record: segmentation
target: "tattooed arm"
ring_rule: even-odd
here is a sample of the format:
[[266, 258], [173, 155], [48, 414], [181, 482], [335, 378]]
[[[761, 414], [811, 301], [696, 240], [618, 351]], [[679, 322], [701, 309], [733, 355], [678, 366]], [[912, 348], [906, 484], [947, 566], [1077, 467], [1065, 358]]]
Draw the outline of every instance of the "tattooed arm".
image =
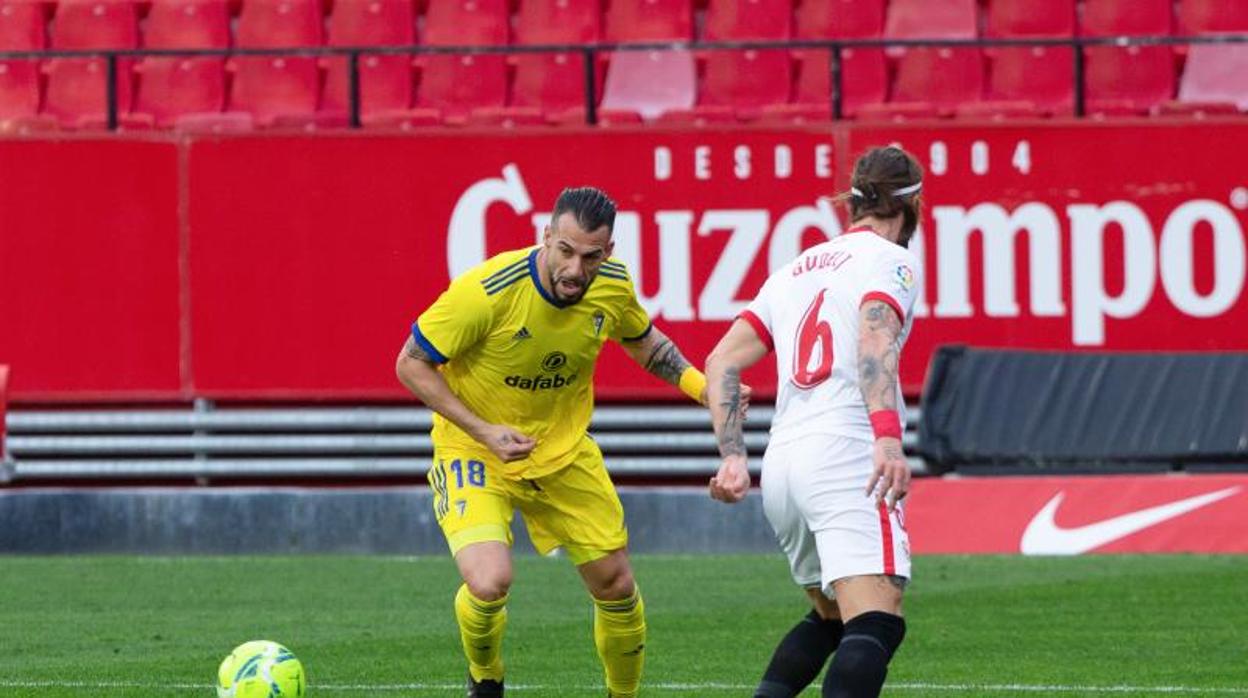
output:
[[487, 447], [504, 462], [520, 460], [528, 456], [537, 443], [532, 438], [522, 434], [507, 426], [489, 423], [470, 410], [453, 392], [437, 368], [437, 363], [409, 336], [396, 361], [396, 374], [401, 383], [432, 410], [440, 414]]
[[[888, 304], [878, 300], [869, 300], [861, 305], [859, 321], [858, 366], [859, 387], [869, 414], [875, 415], [896, 415], [898, 408], [897, 390], [902, 320]], [[875, 493], [877, 500], [886, 502], [890, 510], [907, 494], [911, 474], [904, 456], [900, 435], [886, 435], [877, 433], [873, 452], [874, 469], [867, 488], [868, 494]]]
[[[690, 362], [684, 357], [675, 343], [656, 327], [652, 327], [648, 333], [641, 339], [619, 342], [625, 352], [648, 372], [674, 386], [680, 387], [682, 374], [691, 366]], [[705, 398], [701, 398], [701, 402], [705, 403]]]
[[730, 503], [743, 499], [750, 485], [743, 431], [744, 427], [747, 388], [740, 382], [740, 372], [765, 357], [769, 349], [746, 321], [736, 320], [707, 359], [708, 402], [722, 460], [719, 472], [710, 481], [709, 486], [711, 498]]

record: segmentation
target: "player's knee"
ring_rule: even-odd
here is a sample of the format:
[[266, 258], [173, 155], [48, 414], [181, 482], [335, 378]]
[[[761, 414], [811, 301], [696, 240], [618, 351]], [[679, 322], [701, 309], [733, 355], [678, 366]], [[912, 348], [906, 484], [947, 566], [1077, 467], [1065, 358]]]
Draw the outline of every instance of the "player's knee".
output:
[[636, 590], [635, 581], [631, 570], [627, 565], [615, 570], [597, 584], [593, 590], [594, 597], [601, 600], [615, 600], [626, 599], [634, 594]]
[[464, 580], [472, 596], [482, 601], [493, 601], [503, 598], [508, 594], [512, 581], [510, 570], [484, 570], [465, 574]]

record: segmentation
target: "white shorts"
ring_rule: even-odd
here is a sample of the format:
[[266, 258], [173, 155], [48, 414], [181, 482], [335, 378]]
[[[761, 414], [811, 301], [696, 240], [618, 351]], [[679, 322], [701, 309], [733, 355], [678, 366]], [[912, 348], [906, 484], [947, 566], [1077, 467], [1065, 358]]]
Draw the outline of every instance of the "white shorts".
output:
[[886, 574], [910, 579], [911, 569], [909, 545], [901, 505], [892, 513], [864, 493], [873, 468], [871, 442], [836, 436], [815, 434], [768, 447], [764, 457], [761, 482], [765, 513], [788, 560], [795, 583], [808, 588], [819, 587], [828, 598], [833, 598], [833, 581], [852, 576]]

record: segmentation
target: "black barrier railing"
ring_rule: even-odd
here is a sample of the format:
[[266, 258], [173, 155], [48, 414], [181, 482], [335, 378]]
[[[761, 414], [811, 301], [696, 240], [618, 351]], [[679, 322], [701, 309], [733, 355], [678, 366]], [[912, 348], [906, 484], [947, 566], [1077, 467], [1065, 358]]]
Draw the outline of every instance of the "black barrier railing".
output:
[[[596, 61], [598, 54], [625, 51], [801, 50], [822, 49], [830, 52], [830, 105], [834, 119], [843, 118], [843, 50], [859, 48], [920, 48], [1065, 47], [1075, 49], [1099, 46], [1119, 48], [1203, 44], [1248, 44], [1248, 34], [1228, 34], [1194, 36], [1125, 36], [974, 39], [799, 39], [780, 41], [745, 41], [570, 44], [477, 46], [433, 46], [425, 45], [286, 48], [156, 49], [0, 51], [0, 61], [63, 58], [104, 58], [107, 62], [106, 74], [107, 120], [109, 129], [117, 129], [119, 122], [117, 79], [120, 58], [167, 57], [187, 57], [287, 56], [319, 58], [346, 57], [348, 61], [349, 120], [352, 127], [361, 127], [359, 58], [366, 55], [461, 55], [581, 53], [584, 65], [585, 105], [586, 123], [597, 124]], [[1074, 116], [1085, 116], [1084, 76], [1085, 64], [1083, 50], [1073, 50]]]

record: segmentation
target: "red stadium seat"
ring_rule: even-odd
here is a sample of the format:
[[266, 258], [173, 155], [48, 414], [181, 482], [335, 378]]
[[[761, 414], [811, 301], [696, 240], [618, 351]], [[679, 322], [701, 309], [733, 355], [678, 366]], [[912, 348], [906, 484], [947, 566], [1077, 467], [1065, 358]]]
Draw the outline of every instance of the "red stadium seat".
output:
[[605, 19], [605, 38], [608, 43], [636, 43], [658, 41], [687, 41], [693, 39], [693, 10], [691, 0], [610, 0]]
[[1172, 99], [1175, 91], [1175, 71], [1172, 51], [1166, 46], [1134, 46], [1123, 48], [1099, 46], [1086, 48], [1085, 96], [1087, 113], [1100, 115], [1143, 114]]
[[[57, 8], [52, 35], [54, 49], [132, 49], [138, 46], [138, 26], [137, 9], [135, 3], [106, 0], [63, 0]], [[61, 125], [71, 127], [90, 127], [103, 125], [107, 120], [107, 61], [101, 58], [86, 59], [52, 59], [46, 65], [48, 80], [45, 111], [58, 119]], [[118, 115], [129, 115], [131, 107], [133, 59], [118, 59], [117, 80]]]
[[[416, 43], [412, 0], [336, 0], [329, 28], [329, 44], [333, 46], [402, 46]], [[361, 55], [358, 65], [361, 120], [366, 123], [401, 121], [406, 118], [413, 99], [412, 57], [404, 55]], [[348, 58], [332, 58], [327, 61], [327, 74], [322, 106], [323, 112], [345, 118], [350, 108]]]
[[1215, 33], [1248, 32], [1248, 3], [1238, 0], [1182, 0], [1179, 11], [1179, 24], [1181, 33], [1188, 35]]
[[144, 43], [146, 48], [227, 48], [230, 44], [230, 22], [229, 9], [226, 0], [153, 0], [144, 28]]
[[741, 39], [789, 39], [792, 34], [792, 3], [788, 0], [710, 0], [706, 14], [706, 21], [703, 33], [706, 40], [713, 41]]
[[763, 117], [767, 108], [790, 102], [792, 60], [790, 52], [783, 50], [717, 50], [708, 52], [703, 61], [703, 75], [696, 107], [690, 110], [669, 110], [660, 119], [667, 122], [700, 124], [755, 120]]
[[884, 35], [893, 38], [974, 38], [978, 35], [977, 0], [943, 0], [939, 3], [928, 0], [892, 0], [889, 6]]
[[602, 38], [602, 17], [599, 0], [522, 0], [515, 24], [516, 43], [528, 45], [546, 44], [595, 43]]
[[659, 51], [618, 51], [612, 58], [605, 81], [603, 97], [598, 114], [600, 124], [636, 123], [657, 118], [666, 111], [688, 111], [693, 108], [697, 94], [696, 62], [691, 52], [680, 50]]
[[[549, 54], [517, 54], [511, 59], [515, 72], [510, 106], [485, 117], [492, 120], [520, 117], [527, 122], [538, 121], [560, 124], [583, 124], [585, 115], [584, 60], [580, 53], [553, 53]], [[523, 0], [515, 26], [515, 42], [522, 45], [595, 43], [601, 40], [602, 19], [598, 0]]]
[[949, 116], [964, 106], [983, 100], [984, 72], [982, 51], [974, 48], [921, 48], [907, 50], [899, 61], [891, 100], [888, 104], [863, 106], [861, 117], [873, 119], [907, 117]]
[[139, 67], [141, 77], [135, 105], [135, 113], [149, 115], [157, 127], [174, 127], [182, 116], [197, 114], [216, 114], [221, 112], [225, 104], [225, 77], [224, 60], [215, 58], [174, 58], [161, 57], [146, 59]]
[[1190, 47], [1185, 69], [1180, 82], [1177, 100], [1163, 105], [1163, 111], [1171, 113], [1208, 114], [1248, 112], [1248, 44], [1227, 44], [1223, 45], [1195, 44]]
[[[884, 28], [885, 6], [883, 0], [801, 0], [797, 10], [796, 37], [800, 39], [853, 38], [873, 38], [881, 36]], [[766, 109], [771, 118], [798, 121], [826, 120], [832, 116], [831, 104], [830, 54], [826, 49], [796, 50], [797, 75], [794, 104], [773, 106]], [[881, 49], [843, 49], [842, 54], [842, 116], [848, 118], [856, 116], [861, 105], [882, 103], [887, 98], [888, 80], [886, 59]]]
[[988, 50], [989, 67], [985, 101], [965, 105], [957, 109], [958, 116], [982, 117], [1070, 115], [1073, 111], [1074, 94], [1073, 49], [1053, 46], [1003, 47]]
[[321, 0], [246, 0], [238, 20], [237, 41], [239, 47], [252, 48], [318, 47], [324, 43], [324, 30]]
[[425, 43], [432, 45], [504, 45], [510, 41], [508, 0], [428, 0], [428, 7], [425, 17]]
[[884, 28], [885, 10], [885, 0], [800, 0], [796, 21], [796, 37], [802, 39], [839, 38], [868, 38], [881, 36]]
[[[793, 104], [766, 108], [767, 112], [774, 117], [803, 121], [825, 120], [831, 117], [831, 99], [830, 56], [828, 50], [798, 50], [798, 74]], [[882, 49], [842, 49], [842, 117], [855, 118], [864, 106], [881, 104], [887, 99], [888, 83], [886, 58]]]
[[[508, 66], [504, 56], [496, 54], [473, 55], [431, 55], [420, 58], [421, 74], [414, 115], [422, 123], [437, 121], [452, 124], [463, 124], [474, 110], [489, 110], [505, 107], [508, 93]], [[425, 43], [434, 46], [475, 45], [506, 45], [509, 40], [509, 9], [506, 0], [430, 0], [425, 22]]]
[[[316, 58], [292, 56], [241, 56], [231, 60], [234, 78], [230, 109], [249, 113], [260, 126], [282, 125], [290, 121], [300, 125], [314, 121], [319, 102], [320, 74]], [[275, 48], [314, 47], [323, 44], [323, 20], [320, 0], [247, 0], [238, 21], [237, 40], [241, 48]]]
[[[46, 127], [54, 124], [56, 120], [38, 115], [41, 102], [40, 69], [38, 60], [0, 60], [0, 130], [19, 130], [35, 124], [41, 124]], [[0, 50], [20, 51], [27, 50], [39, 50], [46, 47], [43, 7], [37, 3], [18, 1], [0, 3]]]
[[1081, 24], [1083, 33], [1090, 36], [1136, 35], [1168, 35], [1172, 33], [1173, 23], [1171, 0], [1085, 0]]
[[1074, 0], [1046, 0], [1039, 2], [1032, 0], [990, 0], [987, 9], [987, 17], [985, 35], [989, 37], [1052, 37], [1071, 36], [1075, 33], [1076, 11]]
[[[146, 58], [138, 65], [140, 79], [136, 96], [135, 112], [150, 116], [158, 127], [172, 127], [182, 117], [192, 114], [213, 114], [221, 112], [225, 103], [225, 75], [223, 58], [154, 56]], [[144, 37], [148, 48], [163, 49], [179, 49], [227, 48], [230, 42], [228, 5], [225, 0], [154, 0], [146, 21]]]

